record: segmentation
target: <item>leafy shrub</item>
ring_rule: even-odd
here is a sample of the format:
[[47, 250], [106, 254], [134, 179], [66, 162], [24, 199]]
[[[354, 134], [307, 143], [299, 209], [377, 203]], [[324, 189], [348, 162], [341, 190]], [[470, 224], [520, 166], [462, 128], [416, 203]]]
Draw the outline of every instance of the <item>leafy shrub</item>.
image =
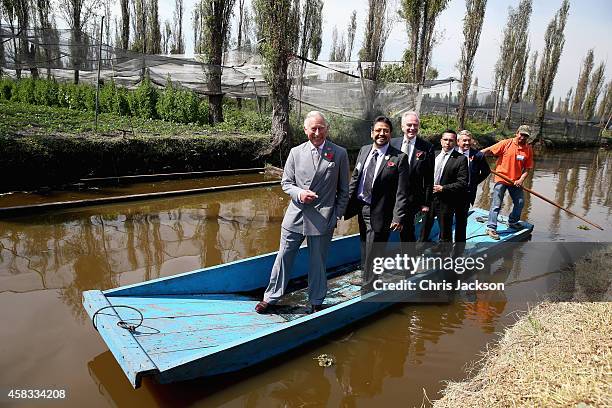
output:
[[199, 104], [198, 113], [198, 122], [202, 124], [207, 124], [208, 122], [209, 112], [209, 108], [208, 101], [206, 100], [202, 100]]
[[16, 86], [12, 94], [11, 100], [13, 101], [31, 104], [35, 104], [34, 90], [35, 92], [35, 84], [33, 79], [29, 78], [23, 78], [16, 82]]
[[59, 103], [58, 98], [58, 94], [59, 86], [55, 80], [50, 80], [40, 79], [35, 81], [34, 97], [36, 105], [51, 106], [57, 106]]
[[165, 89], [160, 92], [156, 108], [160, 119], [168, 121], [176, 121], [176, 104], [175, 95], [176, 91], [172, 82], [168, 78]]
[[126, 88], [118, 87], [116, 89], [113, 101], [112, 112], [124, 116], [131, 116], [132, 112], [130, 108], [129, 97], [129, 93]]
[[83, 103], [86, 110], [90, 111], [95, 112], [95, 110], [96, 88], [92, 86], [83, 84], [79, 86], [80, 90], [80, 94], [83, 99]]
[[113, 80], [111, 80], [110, 83], [104, 85], [100, 88], [99, 99], [99, 111], [102, 112], [110, 113], [114, 112], [114, 101], [116, 92], [116, 88], [115, 84]]
[[146, 119], [153, 119], [157, 117], [156, 107], [158, 96], [158, 92], [153, 86], [149, 78], [145, 77], [136, 90], [131, 95], [130, 105], [132, 113], [136, 116]]
[[198, 97], [193, 91], [189, 90], [180, 90], [176, 92], [176, 105], [178, 113], [178, 118], [177, 122], [188, 123], [197, 123], [199, 114], [199, 104], [200, 102]]
[[199, 109], [200, 100], [192, 90], [186, 90], [176, 89], [174, 84], [168, 79], [165, 89], [159, 93], [159, 98], [156, 106], [159, 117], [164, 120], [173, 122], [184, 123], [198, 123], [200, 114]]
[[259, 115], [257, 111], [243, 110], [239, 110], [235, 108], [230, 108], [226, 104], [226, 108], [224, 111], [224, 123], [216, 125], [222, 129], [229, 130], [238, 129], [247, 132], [269, 132], [271, 128], [271, 119], [270, 115]]
[[8, 78], [2, 78], [0, 81], [0, 98], [1, 98], [7, 101], [11, 100], [12, 95], [15, 87], [15, 82], [12, 80]]
[[71, 109], [81, 110], [85, 110], [85, 106], [81, 97], [80, 92], [78, 85], [70, 84], [62, 84], [59, 89], [58, 94], [58, 99], [60, 106], [65, 107]]

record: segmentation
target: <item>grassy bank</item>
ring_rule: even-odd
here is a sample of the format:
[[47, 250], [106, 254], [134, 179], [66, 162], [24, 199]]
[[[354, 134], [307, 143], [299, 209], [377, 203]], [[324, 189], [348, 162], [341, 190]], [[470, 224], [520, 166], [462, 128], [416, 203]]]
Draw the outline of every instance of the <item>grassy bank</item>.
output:
[[[571, 302], [539, 304], [507, 330], [497, 344], [487, 350], [480, 361], [473, 364], [475, 375], [466, 381], [449, 383], [444, 391], [444, 397], [434, 402], [434, 408], [454, 407], [530, 406], [547, 407], [570, 407], [612, 406], [612, 384], [610, 377], [612, 362], [612, 339], [609, 334], [612, 323], [612, 289], [609, 272], [612, 268], [612, 245], [587, 256], [576, 264], [574, 269], [577, 288], [571, 288], [574, 297]], [[598, 302], [587, 302], [594, 299], [593, 294]]]
[[270, 142], [267, 134], [244, 133], [237, 130], [228, 131], [192, 124], [181, 124], [158, 120], [122, 116], [110, 113], [102, 114], [99, 119], [98, 134], [94, 132], [94, 118], [91, 112], [10, 102], [0, 102], [0, 150], [4, 153], [0, 165], [0, 174], [4, 175], [0, 184], [0, 191], [70, 183], [84, 177], [98, 177], [122, 175], [211, 170], [263, 166], [265, 157], [259, 157], [259, 152]]

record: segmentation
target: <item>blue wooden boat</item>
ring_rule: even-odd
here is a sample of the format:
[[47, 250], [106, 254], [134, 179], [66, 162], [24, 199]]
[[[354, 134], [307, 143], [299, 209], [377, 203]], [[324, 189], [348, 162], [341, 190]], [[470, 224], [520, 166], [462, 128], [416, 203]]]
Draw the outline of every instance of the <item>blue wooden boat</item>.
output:
[[[280, 354], [321, 337], [390, 306], [391, 302], [377, 301], [377, 292], [361, 295], [359, 263], [359, 236], [353, 235], [333, 239], [328, 258], [329, 287], [324, 309], [314, 314], [307, 314], [305, 289], [298, 289], [288, 294], [274, 313], [261, 315], [254, 312], [254, 307], [260, 299], [261, 289], [266, 288], [275, 252], [221, 265], [105, 291], [91, 290], [83, 293], [83, 304], [98, 331], [133, 386], [137, 389], [143, 376], [153, 376], [160, 384], [235, 371]], [[500, 241], [492, 241], [485, 233], [484, 217], [488, 214], [483, 210], [477, 209], [469, 215], [467, 236], [472, 257], [502, 249], [499, 243], [527, 240], [534, 226], [523, 221], [521, 230], [504, 229], [502, 223], [507, 220], [500, 216]], [[302, 247], [298, 256], [293, 278], [307, 276], [306, 266], [307, 248]], [[431, 270], [408, 277], [412, 282], [431, 278], [440, 271]]]

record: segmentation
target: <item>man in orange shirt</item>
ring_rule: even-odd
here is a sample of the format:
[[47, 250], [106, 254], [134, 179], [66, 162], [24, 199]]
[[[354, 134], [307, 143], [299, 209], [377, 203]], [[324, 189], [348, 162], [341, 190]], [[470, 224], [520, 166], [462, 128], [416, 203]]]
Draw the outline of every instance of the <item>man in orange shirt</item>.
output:
[[497, 157], [497, 161], [495, 171], [514, 181], [513, 185], [496, 175], [495, 182], [487, 225], [487, 235], [496, 240], [500, 239], [497, 230], [497, 220], [506, 190], [508, 190], [513, 202], [513, 208], [508, 220], [509, 227], [513, 229], [521, 229], [520, 217], [524, 204], [524, 199], [522, 186], [530, 170], [534, 168], [532, 147], [527, 143], [532, 129], [527, 125], [521, 125], [518, 129], [514, 138], [501, 141], [480, 151], [486, 155], [491, 155]]

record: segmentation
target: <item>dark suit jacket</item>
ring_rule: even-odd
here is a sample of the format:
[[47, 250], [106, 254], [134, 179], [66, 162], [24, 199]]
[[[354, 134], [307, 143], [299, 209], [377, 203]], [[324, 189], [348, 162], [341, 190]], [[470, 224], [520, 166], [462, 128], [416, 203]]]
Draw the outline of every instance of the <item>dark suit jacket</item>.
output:
[[[406, 193], [402, 185], [398, 188], [400, 180], [406, 177], [408, 167], [407, 156], [390, 145], [375, 176], [373, 184], [370, 213], [371, 217], [370, 222], [374, 231], [379, 232], [389, 228], [392, 221], [403, 223], [405, 218], [406, 202]], [[352, 174], [349, 186], [349, 202], [345, 215], [345, 219], [349, 219], [360, 211], [360, 201], [357, 196], [359, 184], [364, 172], [366, 160], [372, 149], [372, 145], [367, 145], [362, 147], [358, 155], [355, 168]]]
[[435, 198], [439, 200], [441, 212], [454, 209], [464, 205], [466, 198], [466, 194], [468, 182], [468, 165], [466, 157], [454, 149], [450, 155], [445, 166], [440, 179], [440, 183], [443, 187], [442, 191], [434, 194]]
[[490, 173], [490, 168], [484, 155], [478, 150], [470, 147], [469, 154], [469, 161], [468, 165], [469, 171], [468, 198], [469, 203], [473, 204], [475, 201], [478, 185], [488, 177]]
[[[433, 145], [427, 141], [417, 136], [410, 163], [409, 168], [404, 187], [407, 192], [407, 204], [410, 211], [419, 211], [421, 206], [431, 206], [432, 194], [434, 163], [435, 158]], [[393, 138], [390, 142], [391, 146], [401, 151], [401, 147], [404, 137]]]

